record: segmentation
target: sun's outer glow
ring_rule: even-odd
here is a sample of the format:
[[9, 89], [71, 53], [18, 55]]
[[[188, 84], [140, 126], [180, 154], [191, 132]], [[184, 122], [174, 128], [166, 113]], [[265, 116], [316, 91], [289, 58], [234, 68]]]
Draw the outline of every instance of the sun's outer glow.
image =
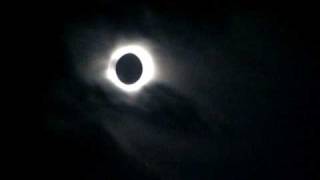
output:
[[[129, 46], [124, 46], [117, 49], [112, 53], [110, 58], [106, 72], [106, 76], [114, 85], [127, 92], [135, 92], [139, 90], [145, 85], [153, 78], [154, 74], [154, 68], [153, 59], [149, 52], [142, 47], [143, 46], [135, 45], [127, 45]], [[142, 73], [140, 77], [135, 83], [131, 84], [126, 84], [121, 81], [118, 77], [117, 73], [116, 72], [116, 65], [119, 59], [123, 56], [130, 53], [133, 54], [138, 57], [142, 65]]]

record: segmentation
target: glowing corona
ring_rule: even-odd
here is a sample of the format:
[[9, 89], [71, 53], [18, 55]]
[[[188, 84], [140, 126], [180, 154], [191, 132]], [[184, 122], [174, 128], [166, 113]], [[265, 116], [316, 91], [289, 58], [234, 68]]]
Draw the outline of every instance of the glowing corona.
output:
[[[154, 68], [153, 59], [149, 52], [142, 47], [143, 46], [135, 45], [127, 45], [129, 46], [124, 46], [117, 49], [112, 53], [110, 58], [106, 72], [106, 77], [116, 86], [124, 91], [129, 92], [135, 92], [139, 90], [145, 85], [153, 78], [154, 74]], [[126, 54], [133, 54], [138, 57], [142, 65], [142, 73], [140, 77], [135, 83], [131, 84], [126, 84], [121, 81], [118, 76], [116, 72], [116, 65], [119, 59]]]

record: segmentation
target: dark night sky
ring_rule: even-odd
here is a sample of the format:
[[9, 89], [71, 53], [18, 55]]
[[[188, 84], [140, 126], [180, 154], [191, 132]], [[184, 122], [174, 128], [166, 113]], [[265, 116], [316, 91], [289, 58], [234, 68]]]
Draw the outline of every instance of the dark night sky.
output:
[[[22, 142], [17, 144], [22, 150], [20, 167], [34, 178], [47, 179], [169, 179], [314, 179], [318, 178], [316, 141], [318, 98], [317, 88], [319, 63], [315, 59], [314, 45], [317, 31], [314, 27], [315, 12], [306, 4], [265, 1], [258, 2], [246, 1], [189, 1], [168, 1], [136, 2], [95, 0], [89, 1], [72, 1], [28, 4], [27, 12], [29, 16], [19, 15], [19, 27], [25, 27], [18, 35], [27, 38], [23, 54], [32, 56], [22, 66], [26, 80], [20, 86], [25, 88], [21, 105], [31, 118], [24, 128]], [[108, 80], [101, 77], [107, 57], [116, 46], [127, 42], [140, 42], [147, 45], [155, 58], [157, 73], [155, 80], [144, 88], [135, 96], [130, 96], [113, 87]]]

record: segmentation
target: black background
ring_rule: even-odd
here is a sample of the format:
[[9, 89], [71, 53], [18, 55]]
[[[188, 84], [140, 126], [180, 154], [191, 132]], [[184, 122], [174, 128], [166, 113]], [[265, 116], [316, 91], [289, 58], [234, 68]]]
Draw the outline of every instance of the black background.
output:
[[[8, 14], [8, 29], [14, 34], [8, 38], [14, 49], [7, 60], [13, 64], [6, 76], [11, 78], [5, 86], [13, 88], [10, 100], [13, 110], [6, 119], [12, 124], [7, 135], [9, 143], [14, 150], [10, 150], [9, 161], [13, 170], [9, 175], [47, 179], [216, 179], [318, 179], [319, 175], [316, 146], [317, 142], [316, 133], [318, 129], [318, 69], [319, 63], [315, 57], [318, 32], [316, 28], [317, 21], [315, 6], [308, 2], [239, 1], [188, 1], [154, 1], [150, 2], [138, 1], [133, 2], [117, 1], [82, 1], [25, 2], [14, 4], [12, 9]], [[220, 37], [218, 46], [226, 54], [217, 76], [222, 82], [217, 89], [210, 73], [218, 68], [214, 65], [206, 67], [199, 77], [209, 76], [205, 91], [190, 97], [182, 95], [165, 84], [155, 85], [146, 90], [147, 96], [141, 102], [149, 107], [147, 113], [135, 106], [113, 103], [114, 96], [105, 93], [98, 87], [88, 86], [76, 76], [66, 48], [65, 30], [70, 23], [87, 21], [96, 17], [105, 18], [117, 33], [135, 32], [147, 38], [154, 35], [151, 31], [154, 27], [166, 29], [162, 33], [174, 43], [169, 48], [186, 43], [185, 47], [192, 56], [198, 56], [198, 49], [212, 45], [210, 36]], [[140, 160], [140, 156], [130, 156], [126, 150], [118, 146], [118, 141], [96, 121], [92, 124], [93, 114], [97, 107], [108, 107], [105, 113], [116, 111], [141, 120], [154, 119], [152, 126], [159, 127], [165, 131], [170, 129], [182, 134], [179, 138], [193, 137], [197, 139], [206, 139], [213, 143], [203, 147], [196, 143], [191, 145], [200, 147], [190, 150], [185, 156], [202, 152], [202, 148], [212, 148], [212, 154], [205, 163], [183, 157], [177, 161], [163, 165], [148, 166], [148, 160]], [[258, 35], [253, 35], [245, 28], [238, 37], [227, 34], [235, 27], [245, 27], [246, 18], [237, 20], [237, 26], [230, 26], [229, 20], [240, 14], [255, 20]], [[140, 14], [144, 9], [153, 13], [161, 20], [161, 27], [157, 23], [145, 25]], [[196, 104], [189, 98], [194, 98], [205, 106], [214, 106], [205, 112], [204, 122], [195, 108]], [[180, 89], [200, 88], [201, 83], [181, 83]], [[99, 99], [104, 98], [103, 105], [99, 105], [84, 98], [93, 94]], [[191, 22], [192, 26], [186, 22], [183, 27], [177, 27], [169, 19]], [[56, 118], [70, 123], [58, 131], [60, 124], [51, 120]], [[278, 58], [263, 58], [266, 54], [260, 51], [266, 48]], [[246, 74], [233, 73], [240, 69], [244, 72], [254, 73], [254, 78], [248, 81]], [[188, 58], [176, 64], [187, 67], [192, 63], [192, 58]], [[155, 159], [166, 158], [173, 151], [165, 152], [162, 158], [162, 149]], [[266, 46], [258, 47], [261, 39], [271, 39]], [[59, 95], [59, 87], [66, 89], [67, 95]], [[231, 67], [224, 75], [218, 75]], [[165, 142], [160, 146], [168, 147]], [[187, 31], [180, 35], [180, 31]]]

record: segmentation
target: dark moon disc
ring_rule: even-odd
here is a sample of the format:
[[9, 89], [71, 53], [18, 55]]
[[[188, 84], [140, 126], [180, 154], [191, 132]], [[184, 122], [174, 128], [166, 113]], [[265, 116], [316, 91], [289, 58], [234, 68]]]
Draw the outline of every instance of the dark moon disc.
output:
[[116, 71], [117, 75], [120, 80], [121, 81], [126, 84], [130, 84], [134, 83], [139, 80], [140, 77], [142, 73], [142, 65], [138, 57], [133, 54], [126, 54], [119, 59], [116, 65]]

